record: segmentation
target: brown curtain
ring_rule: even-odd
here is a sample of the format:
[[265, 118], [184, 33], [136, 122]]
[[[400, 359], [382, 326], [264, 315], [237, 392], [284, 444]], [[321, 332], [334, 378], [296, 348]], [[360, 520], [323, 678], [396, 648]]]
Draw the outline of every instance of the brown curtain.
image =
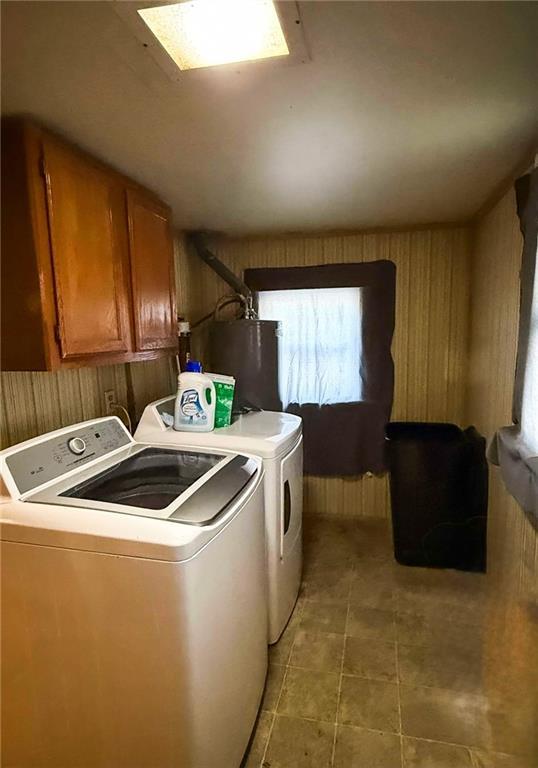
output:
[[521, 231], [524, 239], [520, 277], [520, 317], [516, 371], [513, 400], [512, 417], [514, 423], [519, 425], [521, 418], [521, 413], [531, 314], [533, 295], [534, 276], [536, 267], [536, 253], [538, 229], [538, 168], [531, 173], [527, 174], [517, 180], [515, 186], [518, 213]]
[[534, 526], [538, 531], [538, 458], [533, 450], [525, 442], [521, 434], [521, 421], [525, 375], [527, 364], [532, 308], [538, 232], [538, 169], [516, 181], [517, 208], [524, 240], [520, 278], [521, 282], [520, 305], [520, 319], [516, 373], [513, 402], [513, 424], [498, 430], [488, 450], [488, 457], [492, 463], [499, 465], [504, 482], [508, 491], [516, 500], [528, 516]]
[[385, 471], [384, 429], [390, 418], [393, 398], [394, 370], [391, 349], [395, 318], [395, 266], [390, 260], [356, 264], [335, 264], [310, 267], [247, 269], [243, 279], [253, 291], [354, 287], [362, 288], [362, 355], [361, 370], [356, 372], [362, 379], [363, 401], [330, 405], [304, 404], [291, 404], [287, 410], [303, 417], [305, 473], [319, 476], [344, 475], [359, 475], [369, 471], [377, 474]]

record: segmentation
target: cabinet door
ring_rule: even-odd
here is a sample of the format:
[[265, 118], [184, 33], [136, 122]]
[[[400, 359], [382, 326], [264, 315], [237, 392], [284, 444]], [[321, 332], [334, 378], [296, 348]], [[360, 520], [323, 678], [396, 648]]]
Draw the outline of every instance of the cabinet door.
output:
[[138, 191], [128, 190], [127, 199], [129, 226], [129, 241], [136, 349], [140, 351], [172, 347], [176, 345], [175, 320], [175, 291], [173, 265], [173, 247], [169, 221], [169, 212], [154, 199], [144, 195]]
[[125, 271], [126, 263], [126, 226], [122, 187], [115, 178], [80, 154], [54, 141], [47, 140], [44, 145], [44, 164], [47, 192], [47, 202], [58, 325], [58, 339], [62, 359], [99, 354], [128, 351], [130, 344], [128, 290]]

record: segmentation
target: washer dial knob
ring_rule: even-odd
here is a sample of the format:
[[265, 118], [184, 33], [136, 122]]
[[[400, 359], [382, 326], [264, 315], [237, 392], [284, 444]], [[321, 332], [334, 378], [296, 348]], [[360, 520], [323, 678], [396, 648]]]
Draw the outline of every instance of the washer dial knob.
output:
[[69, 440], [67, 444], [68, 448], [73, 454], [80, 455], [86, 450], [86, 444], [84, 440], [80, 437], [74, 437]]

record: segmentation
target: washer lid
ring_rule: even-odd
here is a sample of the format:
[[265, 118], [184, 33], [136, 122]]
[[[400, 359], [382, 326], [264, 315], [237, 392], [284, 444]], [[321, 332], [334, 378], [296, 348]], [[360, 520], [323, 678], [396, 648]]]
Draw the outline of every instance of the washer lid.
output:
[[236, 417], [230, 426], [203, 433], [176, 431], [168, 425], [170, 414], [173, 414], [175, 398], [170, 397], [148, 405], [145, 410], [134, 438], [146, 442], [158, 442], [186, 446], [202, 446], [209, 449], [225, 449], [254, 454], [263, 458], [274, 458], [288, 453], [298, 440], [302, 432], [302, 419], [296, 415], [279, 412], [267, 411], [252, 412]]
[[103, 461], [91, 471], [83, 470], [74, 477], [58, 481], [52, 486], [26, 497], [26, 503], [42, 503], [99, 510], [146, 517], [191, 525], [203, 526], [212, 524], [239, 494], [258, 470], [255, 461], [245, 456], [219, 454], [170, 448], [138, 446], [129, 448], [115, 460]]

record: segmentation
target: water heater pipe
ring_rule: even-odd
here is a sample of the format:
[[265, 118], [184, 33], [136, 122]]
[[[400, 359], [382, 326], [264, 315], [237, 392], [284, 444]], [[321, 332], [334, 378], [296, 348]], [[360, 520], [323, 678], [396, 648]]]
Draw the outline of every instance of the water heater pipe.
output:
[[245, 315], [246, 319], [255, 319], [256, 315], [253, 305], [253, 295], [251, 289], [241, 280], [216, 256], [210, 251], [205, 242], [205, 235], [201, 232], [192, 232], [187, 235], [188, 240], [194, 248], [198, 256], [220, 277], [242, 298], [245, 304]]

